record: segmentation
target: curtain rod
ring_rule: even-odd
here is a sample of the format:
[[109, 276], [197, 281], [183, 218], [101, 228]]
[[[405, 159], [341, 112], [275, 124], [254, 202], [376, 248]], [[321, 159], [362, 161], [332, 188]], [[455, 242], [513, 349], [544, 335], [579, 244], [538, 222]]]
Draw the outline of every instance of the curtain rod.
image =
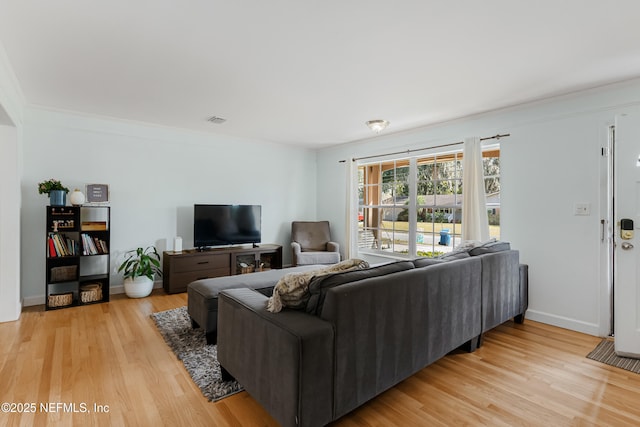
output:
[[[408, 149], [408, 150], [389, 153], [352, 158], [352, 161], [381, 157], [392, 155], [403, 154], [408, 154], [414, 152], [427, 150], [446, 147], [464, 144], [464, 140], [459, 142], [451, 143], [428, 147], [415, 149]], [[493, 136], [480, 138], [480, 141], [495, 139], [499, 140], [500, 138], [509, 137], [511, 134], [497, 134]], [[343, 163], [347, 160], [339, 160], [339, 163]]]

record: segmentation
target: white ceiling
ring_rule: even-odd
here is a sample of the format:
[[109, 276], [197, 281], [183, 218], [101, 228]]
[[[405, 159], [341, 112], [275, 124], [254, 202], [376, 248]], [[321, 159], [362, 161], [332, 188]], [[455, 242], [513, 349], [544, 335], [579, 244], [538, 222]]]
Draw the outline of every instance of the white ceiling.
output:
[[[564, 93], [640, 76], [640, 1], [634, 0], [457, 0], [384, 0], [120, 0], [98, 1], [76, 0], [0, 0], [0, 38], [28, 104], [175, 127], [316, 147], [362, 139], [373, 135], [363, 122], [381, 117], [392, 122], [386, 132], [395, 132]], [[205, 120], [214, 114], [228, 120], [218, 126]]]

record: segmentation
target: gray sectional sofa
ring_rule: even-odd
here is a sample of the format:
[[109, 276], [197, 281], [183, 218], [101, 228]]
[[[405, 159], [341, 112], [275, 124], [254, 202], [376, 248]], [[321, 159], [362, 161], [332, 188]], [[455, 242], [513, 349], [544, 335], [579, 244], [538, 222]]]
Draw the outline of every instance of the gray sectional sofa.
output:
[[218, 357], [224, 377], [235, 377], [256, 400], [283, 426], [320, 426], [335, 420], [461, 346], [472, 352], [481, 343], [483, 333], [511, 318], [522, 323], [527, 306], [527, 267], [519, 264], [519, 254], [503, 242], [455, 253], [443, 259], [423, 259], [396, 262], [366, 269], [314, 277], [309, 284], [310, 296], [305, 310], [286, 309], [276, 314], [266, 310], [268, 297], [250, 288], [221, 290], [218, 300]]

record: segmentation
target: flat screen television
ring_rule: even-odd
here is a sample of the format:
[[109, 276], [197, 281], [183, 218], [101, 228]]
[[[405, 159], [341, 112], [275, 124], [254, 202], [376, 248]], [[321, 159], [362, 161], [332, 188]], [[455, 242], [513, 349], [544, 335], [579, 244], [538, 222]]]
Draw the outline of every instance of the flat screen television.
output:
[[256, 244], [261, 242], [261, 205], [233, 205], [211, 204], [194, 204], [194, 246], [200, 249], [209, 247], [242, 244]]

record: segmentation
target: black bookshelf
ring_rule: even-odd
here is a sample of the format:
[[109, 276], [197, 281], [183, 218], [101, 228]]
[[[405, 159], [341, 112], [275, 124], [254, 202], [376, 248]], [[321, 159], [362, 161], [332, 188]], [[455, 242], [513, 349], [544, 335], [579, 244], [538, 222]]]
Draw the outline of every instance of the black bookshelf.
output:
[[65, 308], [82, 305], [109, 302], [110, 274], [110, 206], [46, 206], [46, 258], [45, 303], [47, 310]]

